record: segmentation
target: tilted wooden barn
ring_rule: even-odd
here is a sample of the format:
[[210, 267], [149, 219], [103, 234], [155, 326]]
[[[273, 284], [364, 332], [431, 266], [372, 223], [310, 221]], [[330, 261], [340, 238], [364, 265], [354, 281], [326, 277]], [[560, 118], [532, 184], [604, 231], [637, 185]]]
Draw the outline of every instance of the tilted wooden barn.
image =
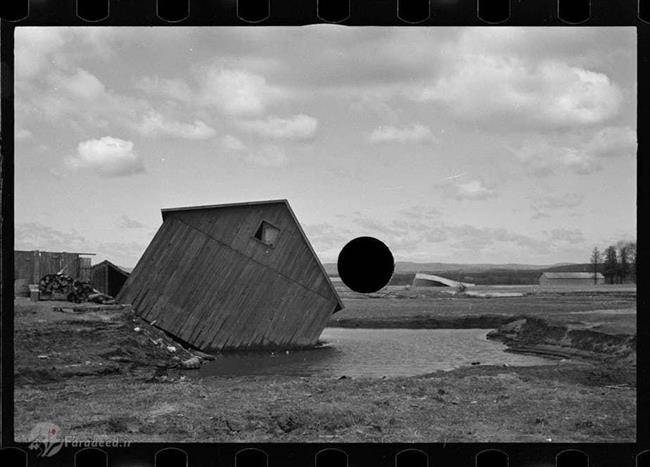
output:
[[341, 301], [287, 201], [275, 200], [258, 202], [162, 209], [163, 223], [118, 295], [120, 303], [130, 303], [141, 317], [182, 340], [204, 350], [275, 348], [288, 348], [315, 345], [331, 314], [343, 308]]
[[118, 266], [107, 260], [106, 260], [92, 266], [92, 271], [91, 282], [94, 288], [105, 294], [115, 297], [119, 292], [129, 276], [129, 273]]

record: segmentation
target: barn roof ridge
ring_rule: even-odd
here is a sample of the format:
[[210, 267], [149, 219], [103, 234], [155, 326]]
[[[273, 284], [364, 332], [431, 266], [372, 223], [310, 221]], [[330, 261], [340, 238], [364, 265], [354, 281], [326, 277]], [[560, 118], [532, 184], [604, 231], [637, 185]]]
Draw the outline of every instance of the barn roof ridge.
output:
[[278, 204], [282, 203], [288, 206], [289, 204], [287, 199], [273, 199], [271, 200], [248, 201], [240, 202], [226, 203], [207, 205], [199, 205], [164, 208], [160, 209], [162, 214], [170, 212], [197, 210], [204, 210], [224, 208], [230, 207], [249, 206], [272, 204]]
[[122, 267], [114, 263], [107, 259], [106, 259], [102, 261], [91, 266], [93, 267], [93, 268], [101, 265], [105, 263], [125, 273], [130, 275], [131, 274]]

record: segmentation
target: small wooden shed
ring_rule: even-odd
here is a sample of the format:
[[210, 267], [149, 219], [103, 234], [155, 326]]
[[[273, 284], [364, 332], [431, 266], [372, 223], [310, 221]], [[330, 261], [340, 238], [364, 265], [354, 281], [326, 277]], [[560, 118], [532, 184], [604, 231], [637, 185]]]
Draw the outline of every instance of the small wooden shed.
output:
[[106, 260], [92, 266], [92, 273], [91, 282], [94, 288], [105, 294], [109, 295], [113, 297], [117, 296], [123, 285], [129, 277], [129, 273], [118, 266], [107, 260]]
[[163, 223], [116, 298], [122, 303], [130, 303], [141, 317], [191, 345], [204, 350], [310, 347], [315, 344], [332, 314], [343, 308], [342, 302], [286, 199], [231, 204], [162, 209]]

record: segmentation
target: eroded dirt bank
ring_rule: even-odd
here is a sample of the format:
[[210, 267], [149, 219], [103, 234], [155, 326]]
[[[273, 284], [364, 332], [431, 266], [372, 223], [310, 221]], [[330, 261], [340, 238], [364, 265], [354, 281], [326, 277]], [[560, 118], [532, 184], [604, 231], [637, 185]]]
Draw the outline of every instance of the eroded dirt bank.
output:
[[181, 367], [185, 361], [200, 356], [184, 348], [160, 330], [149, 325], [133, 314], [128, 307], [118, 310], [107, 307], [96, 307], [96, 311], [89, 311], [82, 313], [55, 311], [58, 307], [69, 311], [72, 305], [67, 302], [41, 302], [33, 303], [25, 299], [18, 299], [15, 306], [15, 386], [36, 385], [81, 377], [118, 374], [148, 378], [153, 378], [169, 369]]
[[615, 361], [621, 364], [635, 365], [636, 359], [636, 336], [622, 332], [604, 332], [599, 325], [586, 325], [582, 323], [565, 324], [536, 318], [525, 317], [513, 320], [488, 333], [487, 338], [498, 340], [506, 344], [512, 351], [577, 358]]

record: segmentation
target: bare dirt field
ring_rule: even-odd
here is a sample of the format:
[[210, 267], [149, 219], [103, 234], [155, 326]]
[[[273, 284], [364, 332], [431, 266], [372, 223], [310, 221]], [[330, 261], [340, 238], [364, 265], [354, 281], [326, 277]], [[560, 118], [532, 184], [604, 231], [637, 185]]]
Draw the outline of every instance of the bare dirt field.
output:
[[495, 330], [493, 337], [520, 351], [547, 351], [555, 356], [564, 352], [573, 357], [549, 365], [529, 367], [476, 366], [412, 377], [335, 379], [319, 376], [246, 376], [197, 378], [194, 371], [178, 368], [181, 361], [193, 355], [178, 346], [173, 353], [166, 348], [172, 344], [160, 331], [138, 321], [130, 312], [61, 313], [52, 311], [52, 302], [33, 303], [19, 298], [15, 305], [16, 353], [15, 423], [17, 440], [25, 441], [35, 423], [46, 421], [58, 424], [66, 436], [155, 441], [433, 441], [525, 441], [550, 442], [633, 441], [635, 437], [635, 294], [617, 291], [608, 293], [540, 294], [511, 298], [416, 297], [345, 298], [346, 309], [333, 316], [332, 324], [395, 326], [439, 325], [476, 328], [476, 320]]

